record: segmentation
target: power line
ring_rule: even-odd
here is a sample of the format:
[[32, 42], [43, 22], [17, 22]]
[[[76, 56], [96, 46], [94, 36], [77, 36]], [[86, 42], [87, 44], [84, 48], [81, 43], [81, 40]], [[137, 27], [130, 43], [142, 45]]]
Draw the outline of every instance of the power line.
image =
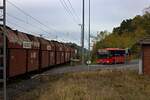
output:
[[[59, 32], [57, 30], [51, 27], [48, 27], [48, 26], [44, 24], [40, 21], [29, 14], [17, 6], [13, 3], [8, 0], [7, 1], [7, 2], [17, 9], [17, 10], [21, 12], [28, 17], [29, 17], [35, 21], [36, 22], [48, 29], [51, 29], [55, 31], [55, 32]], [[33, 26], [49, 34], [52, 34], [46, 31], [40, 27], [38, 27], [32, 24], [30, 24], [26, 21], [25, 21], [22, 19], [18, 18], [15, 16], [9, 14], [8, 16], [17, 20], [21, 22], [24, 22], [25, 23]], [[66, 7], [66, 11], [70, 12], [71, 16], [73, 17], [75, 22], [77, 22], [71, 11], [67, 9], [69, 9], [69, 8], [64, 0], [62, 1], [60, 0], [62, 4], [64, 7], [65, 9]], [[14, 24], [15, 25], [19, 27], [21, 26]], [[77, 23], [77, 24], [78, 24], [79, 23]], [[61, 33], [61, 32], [60, 31], [60, 33]]]
[[7, 12], [7, 16], [8, 16], [17, 20], [23, 22], [27, 24], [27, 22], [19, 18], [8, 13]]
[[[34, 32], [27, 29], [27, 28], [25, 28], [15, 23], [12, 22], [10, 21], [7, 21], [9, 25], [10, 24], [10, 26], [15, 29], [16, 27], [14, 27], [14, 25], [24, 30], [24, 31], [28, 31], [29, 33], [35, 34], [40, 36], [40, 35], [44, 35], [44, 34], [37, 34], [38, 32]], [[56, 35], [52, 37], [57, 37]], [[50, 33], [49, 35], [51, 35]], [[48, 38], [48, 37], [45, 37]], [[45, 34], [46, 35], [46, 34]], [[55, 38], [54, 38], [55, 39]]]
[[75, 15], [78, 19], [79, 21], [80, 19], [80, 18], [77, 14], [74, 8], [73, 7], [71, 2], [69, 1], [71, 0], [66, 0], [68, 1], [71, 8]]
[[[23, 10], [17, 6], [13, 3], [8, 0], [6, 1], [9, 3], [21, 12], [25, 15], [33, 19], [33, 20], [37, 22], [48, 29], [52, 29], [57, 33], [59, 31], [55, 30], [57, 29], [51, 28], [41, 22], [40, 21], [29, 14], [27, 13]], [[21, 20], [19, 19], [14, 16], [13, 15], [14, 18], [21, 21], [22, 19]], [[48, 32], [47, 32], [45, 33], [52, 34]], [[28, 22], [22, 21], [26, 23]], [[43, 28], [42, 30], [44, 30]], [[60, 31], [59, 33], [61, 33]], [[12, 16], [11, 15], [11, 17], [12, 17]]]
[[39, 29], [45, 33], [47, 33], [52, 34], [50, 32], [46, 31], [40, 27], [37, 27], [37, 26], [33, 24], [29, 24], [28, 22], [21, 19], [15, 16], [11, 15], [7, 13], [7, 17], [8, 16], [14, 19], [24, 23], [30, 25], [35, 27], [33, 28], [35, 28]]
[[10, 24], [12, 28], [16, 28], [12, 26], [14, 25], [21, 28], [22, 29], [27, 31], [31, 33], [35, 33], [37, 32], [29, 31], [28, 29], [21, 26], [17, 24], [7, 20], [8, 24]]
[[29, 14], [27, 13], [23, 10], [17, 6], [13, 3], [7, 0], [7, 2], [13, 6], [21, 12], [27, 16], [28, 16], [34, 20], [35, 21], [42, 25], [48, 29], [51, 29], [55, 31], [56, 33], [57, 31], [57, 30], [51, 27], [48, 27], [48, 26], [44, 24], [40, 21]]
[[[78, 18], [75, 13], [74, 11], [76, 10], [73, 11], [72, 9], [74, 9], [70, 1], [68, 1], [71, 7], [71, 9], [70, 9], [65, 0], [63, 0], [64, 3], [70, 13], [75, 20], [78, 22], [77, 20], [79, 20], [80, 20], [80, 18], [78, 19]], [[77, 22], [77, 24], [78, 24], [78, 23]]]
[[[11, 17], [19, 21], [24, 22], [24, 23], [29, 25], [34, 26], [34, 29], [36, 26], [36, 29], [40, 29], [40, 30], [45, 32], [46, 33], [50, 35], [53, 35], [50, 33], [45, 31], [39, 27], [38, 27], [33, 24], [26, 23], [25, 21], [16, 17], [11, 15]], [[22, 29], [27, 31], [31, 33], [35, 33], [35, 34], [39, 35], [41, 34], [36, 34], [40, 32], [36, 32], [30, 31], [26, 28], [24, 28], [24, 27], [10, 21], [6, 21], [13, 26], [13, 25], [14, 25], [21, 28]], [[56, 35], [53, 36], [56, 37]], [[9, 14], [9, 16], [10, 16], [10, 15]], [[13, 27], [13, 28], [14, 28], [15, 27]]]
[[[34, 26], [34, 28], [42, 30], [40, 31], [45, 31], [43, 32], [50, 34], [48, 35], [53, 35], [51, 33], [47, 32], [39, 27], [35, 26], [34, 24], [30, 24], [23, 20], [19, 18], [14, 16], [7, 13], [8, 16], [15, 19], [16, 20], [24, 23], [29, 25]], [[17, 24], [10, 21], [7, 22], [13, 26], [14, 25], [21, 28], [22, 29], [27, 31], [31, 33], [35, 33], [38, 35], [42, 35], [41, 34], [37, 34], [38, 33], [40, 32], [36, 32], [30, 31], [28, 29], [21, 26]], [[59, 37], [56, 35], [52, 36], [55, 37]], [[13, 28], [15, 28], [14, 26]], [[55, 38], [54, 37], [54, 39], [55, 39]]]
[[65, 10], [72, 18], [75, 23], [76, 25], [77, 23], [77, 22], [72, 13], [68, 7], [65, 1], [63, 0], [59, 0]]
[[77, 21], [73, 14], [69, 8], [66, 2], [64, 1], [66, 0], [59, 0], [61, 4], [65, 10], [72, 18], [76, 25], [77, 24], [78, 25]]

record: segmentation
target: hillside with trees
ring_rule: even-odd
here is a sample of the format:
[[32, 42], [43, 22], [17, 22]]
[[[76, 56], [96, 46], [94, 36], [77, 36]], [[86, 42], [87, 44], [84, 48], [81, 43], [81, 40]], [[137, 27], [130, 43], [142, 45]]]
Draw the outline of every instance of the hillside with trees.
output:
[[93, 47], [93, 49], [92, 53], [93, 57], [92, 57], [94, 60], [96, 53], [96, 51], [101, 48], [108, 48], [112, 47], [121, 48], [130, 48], [133, 55], [134, 55], [138, 56], [139, 50], [140, 49], [138, 45], [138, 41], [142, 39], [144, 37], [150, 35], [150, 15], [148, 12], [147, 14], [140, 16], [142, 15], [138, 15], [132, 19], [129, 19], [123, 20], [119, 27], [115, 27], [112, 32], [113, 33], [110, 33], [106, 31], [102, 31], [97, 35], [96, 42]]

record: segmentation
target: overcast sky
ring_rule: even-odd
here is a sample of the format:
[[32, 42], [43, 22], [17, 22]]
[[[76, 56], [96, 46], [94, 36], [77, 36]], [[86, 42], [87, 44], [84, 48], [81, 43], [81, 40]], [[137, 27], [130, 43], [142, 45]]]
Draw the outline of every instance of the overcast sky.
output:
[[[7, 8], [8, 18], [7, 16], [8, 22], [6, 23], [12, 27], [16, 28], [22, 31], [29, 32], [36, 35], [41, 34], [45, 34], [42, 36], [51, 38], [52, 39], [56, 38], [56, 36], [58, 36], [58, 40], [71, 42], [80, 43], [80, 27], [81, 26], [77, 25], [81, 23], [81, 16], [82, 0], [70, 0], [74, 9], [76, 13], [76, 16], [79, 16], [79, 18], [73, 17], [68, 14], [63, 7], [60, 1], [62, 0], [8, 0], [20, 8], [43, 23], [48, 27], [43, 26], [39, 24], [31, 18], [30, 17], [25, 15], [19, 11], [9, 3], [7, 3]], [[97, 31], [105, 30], [112, 31], [113, 27], [119, 26], [120, 23], [125, 19], [132, 18], [137, 15], [142, 14], [142, 10], [150, 5], [150, 0], [91, 0], [91, 26], [92, 34], [95, 35]], [[86, 31], [87, 33], [88, 19], [88, 0], [84, 0], [86, 1]], [[87, 34], [85, 40], [85, 45], [87, 45]], [[68, 0], [65, 0], [69, 6]], [[14, 17], [20, 18], [17, 20]]]

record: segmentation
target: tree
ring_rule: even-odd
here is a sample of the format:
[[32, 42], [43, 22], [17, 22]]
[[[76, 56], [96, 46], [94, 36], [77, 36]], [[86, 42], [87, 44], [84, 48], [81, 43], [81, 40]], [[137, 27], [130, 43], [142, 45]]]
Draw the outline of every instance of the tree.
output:
[[95, 56], [98, 49], [103, 48], [108, 48], [112, 47], [111, 48], [115, 47], [120, 48], [131, 48], [131, 49], [135, 55], [138, 55], [139, 49], [139, 48], [137, 44], [139, 40], [148, 35], [150, 35], [150, 14], [146, 13], [148, 14], [146, 14], [142, 16], [138, 15], [134, 17], [136, 18], [131, 19], [127, 19], [122, 21], [119, 27], [114, 28], [112, 33], [110, 33], [107, 31], [103, 31], [99, 32], [99, 34], [97, 36], [97, 42], [96, 42], [94, 47], [93, 48], [93, 56]]

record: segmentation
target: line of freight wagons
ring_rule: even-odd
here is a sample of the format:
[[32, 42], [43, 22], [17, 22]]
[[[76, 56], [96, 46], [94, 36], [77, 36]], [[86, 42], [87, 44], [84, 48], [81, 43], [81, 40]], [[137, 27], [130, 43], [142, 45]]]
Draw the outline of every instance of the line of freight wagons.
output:
[[[50, 41], [43, 38], [34, 36], [32, 35], [17, 31], [18, 30], [12, 30], [11, 28], [7, 27], [7, 78], [12, 77], [28, 73], [29, 72], [36, 71], [47, 68], [53, 66], [63, 64], [69, 62], [71, 58], [73, 58], [75, 55], [75, 49], [70, 46], [66, 44], [55, 41]], [[3, 28], [1, 26], [0, 29], [0, 53], [4, 52], [3, 51], [2, 46], [3, 48], [3, 37], [1, 33], [3, 32]], [[1, 56], [0, 61], [0, 66], [4, 65], [3, 64], [3, 59]]]

